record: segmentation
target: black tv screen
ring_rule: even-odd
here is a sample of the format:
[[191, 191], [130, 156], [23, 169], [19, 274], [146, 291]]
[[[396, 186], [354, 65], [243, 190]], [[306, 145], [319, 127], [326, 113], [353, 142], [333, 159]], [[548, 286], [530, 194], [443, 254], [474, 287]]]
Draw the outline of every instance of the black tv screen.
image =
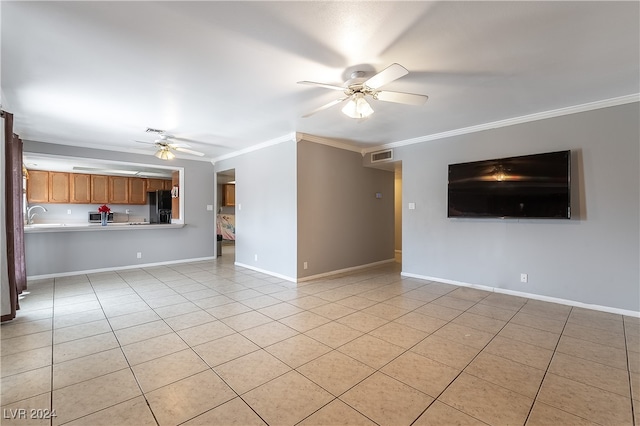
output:
[[487, 218], [570, 218], [570, 175], [571, 151], [563, 151], [464, 163], [448, 165], [448, 217]]

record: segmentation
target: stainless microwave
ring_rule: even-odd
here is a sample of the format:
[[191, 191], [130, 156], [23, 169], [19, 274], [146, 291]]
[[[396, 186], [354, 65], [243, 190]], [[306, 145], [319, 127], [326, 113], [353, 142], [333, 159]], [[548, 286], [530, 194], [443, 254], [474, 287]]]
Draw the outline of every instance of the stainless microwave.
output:
[[[88, 219], [89, 223], [101, 223], [101, 213], [99, 212], [89, 212], [88, 215]], [[114, 214], [115, 213], [111, 212], [107, 214], [107, 222], [112, 224], [113, 220]]]

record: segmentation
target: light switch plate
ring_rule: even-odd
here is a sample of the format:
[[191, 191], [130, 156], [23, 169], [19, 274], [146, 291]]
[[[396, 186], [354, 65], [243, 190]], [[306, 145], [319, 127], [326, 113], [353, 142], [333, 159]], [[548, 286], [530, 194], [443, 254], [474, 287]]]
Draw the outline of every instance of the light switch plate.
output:
[[408, 206], [409, 210], [414, 210], [415, 208], [415, 203], [408, 203]]
[[213, 211], [213, 205], [207, 205], [206, 207], [207, 211]]

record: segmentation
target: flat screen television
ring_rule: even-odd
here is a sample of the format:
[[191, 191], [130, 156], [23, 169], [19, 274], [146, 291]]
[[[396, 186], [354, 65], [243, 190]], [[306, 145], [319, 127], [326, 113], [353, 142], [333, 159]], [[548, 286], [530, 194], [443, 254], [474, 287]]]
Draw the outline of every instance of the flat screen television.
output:
[[448, 218], [525, 218], [570, 219], [570, 174], [571, 150], [455, 164], [448, 165]]

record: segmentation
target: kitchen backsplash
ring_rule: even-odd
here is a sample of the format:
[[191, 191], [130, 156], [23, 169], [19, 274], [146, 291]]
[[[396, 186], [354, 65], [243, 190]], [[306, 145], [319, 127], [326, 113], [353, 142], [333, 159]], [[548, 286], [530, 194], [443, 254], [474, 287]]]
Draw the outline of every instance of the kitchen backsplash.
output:
[[[42, 204], [48, 211], [43, 213], [42, 209], [34, 209], [35, 215], [33, 221], [35, 224], [56, 223], [88, 223], [88, 213], [98, 211], [100, 204]], [[114, 222], [143, 222], [149, 220], [149, 205], [127, 205], [107, 204], [114, 214]], [[31, 203], [26, 207], [30, 207], [37, 204]], [[125, 213], [129, 209], [129, 214]]]

